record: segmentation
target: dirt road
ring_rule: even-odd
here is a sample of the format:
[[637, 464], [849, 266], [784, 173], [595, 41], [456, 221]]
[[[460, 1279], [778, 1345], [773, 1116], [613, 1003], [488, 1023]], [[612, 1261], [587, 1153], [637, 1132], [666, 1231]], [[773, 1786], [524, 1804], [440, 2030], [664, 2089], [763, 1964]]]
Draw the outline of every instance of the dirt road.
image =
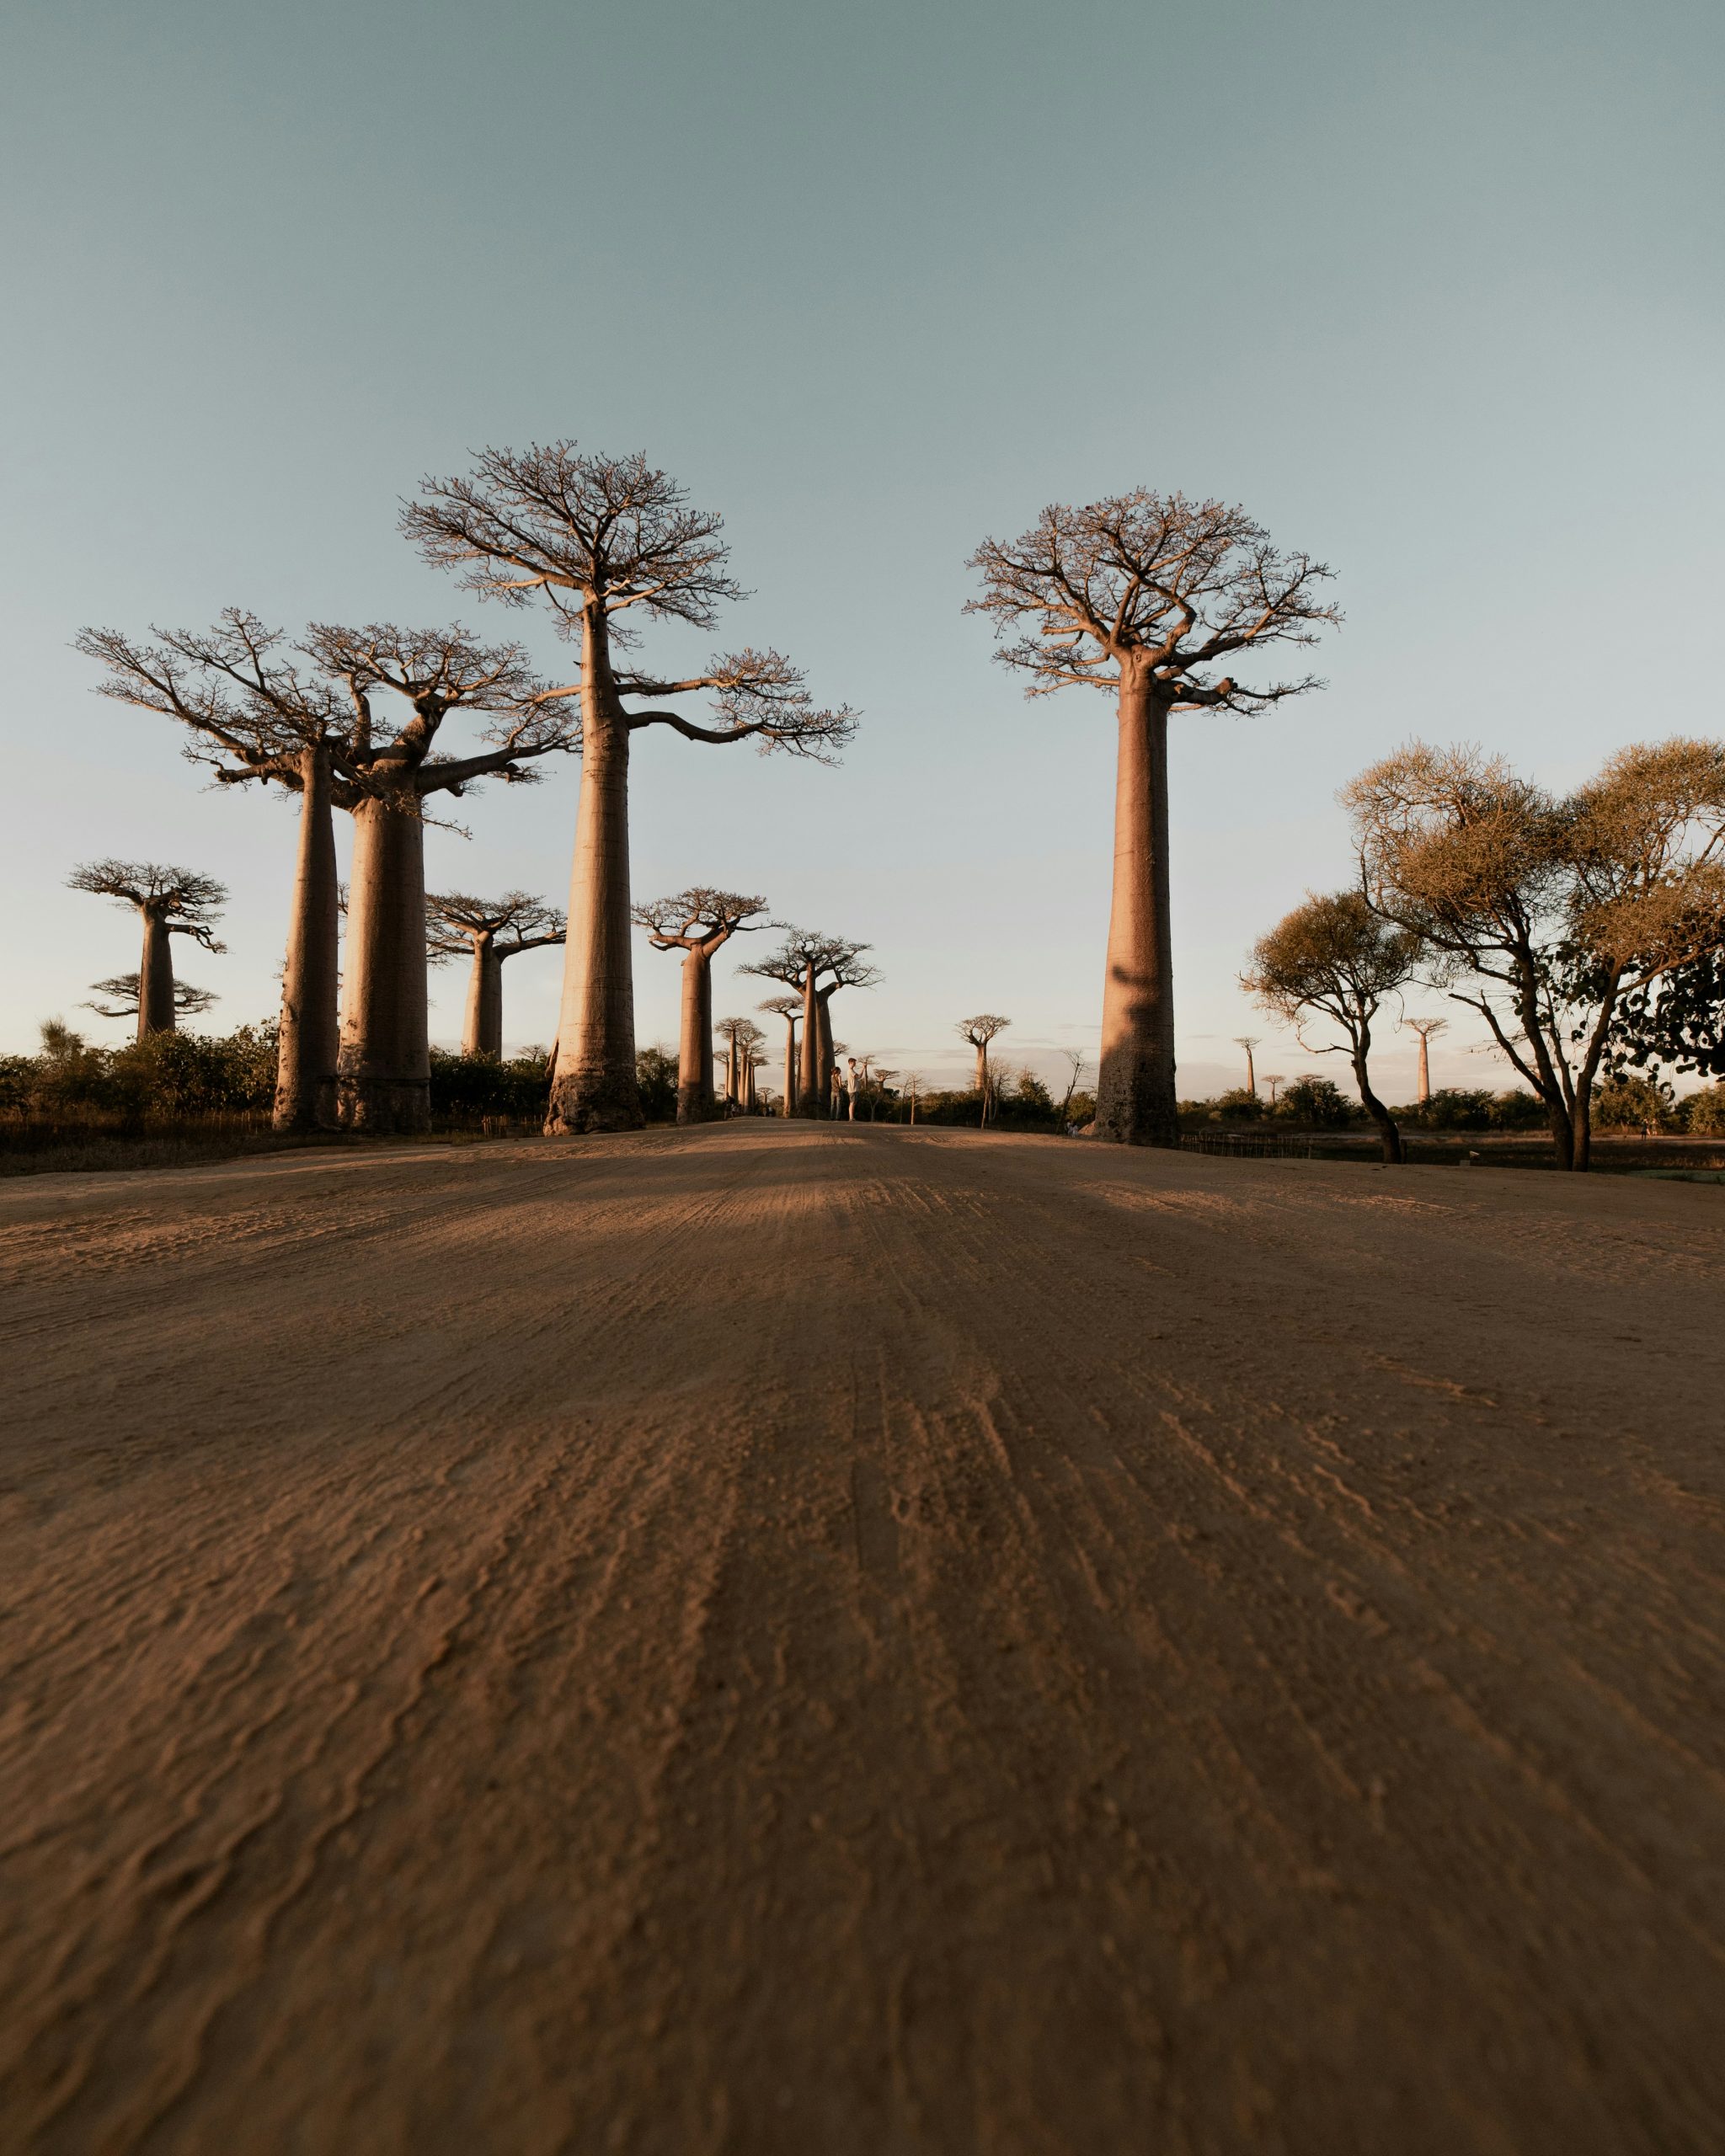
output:
[[0, 1188], [8, 1379], [0, 1639], [0, 2139], [24, 2151], [687, 2156], [1136, 2156], [1254, 2150], [1308, 2156], [1717, 2152], [1725, 2137], [1724, 1191], [1533, 1174], [1195, 1160], [1038, 1139], [751, 1126], [595, 1141], [301, 1156], [156, 1176], [36, 1179]]

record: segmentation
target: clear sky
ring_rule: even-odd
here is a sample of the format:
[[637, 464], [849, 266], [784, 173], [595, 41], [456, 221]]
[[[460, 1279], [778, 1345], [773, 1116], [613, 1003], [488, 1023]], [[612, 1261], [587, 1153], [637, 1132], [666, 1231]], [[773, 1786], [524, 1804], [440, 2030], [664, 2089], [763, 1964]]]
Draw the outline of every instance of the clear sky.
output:
[[[1348, 620], [1316, 657], [1329, 688], [1261, 720], [1180, 719], [1172, 775], [1181, 1092], [1231, 1081], [1237, 1033], [1265, 1034], [1259, 1070], [1322, 1069], [1251, 1013], [1235, 982], [1248, 943], [1303, 893], [1348, 878], [1338, 786], [1409, 734], [1482, 739], [1561, 784], [1627, 739], [1718, 729], [1725, 13], [1715, 1], [1216, 0], [1177, 8], [1151, 0], [489, 2], [13, 0], [0, 12], [0, 443], [3, 443], [7, 947], [0, 1045], [14, 1049], [137, 955], [131, 921], [62, 885], [74, 862], [109, 853], [183, 862], [232, 885], [226, 958], [186, 953], [184, 975], [221, 993], [211, 1027], [269, 1014], [284, 932], [294, 814], [286, 801], [203, 791], [168, 723], [99, 702], [70, 642], [80, 625], [202, 624], [235, 602], [277, 622], [462, 619], [499, 637], [524, 627], [419, 563], [394, 532], [398, 499], [478, 446], [561, 437], [652, 457], [724, 515], [747, 600], [717, 640], [777, 643], [866, 720], [840, 771], [649, 736], [636, 765], [633, 878], [643, 898], [700, 880], [765, 891], [782, 916], [873, 942], [886, 983], [836, 1007], [841, 1037], [934, 1076], [964, 1066], [951, 1020], [980, 1007], [1013, 1016], [1007, 1044], [1051, 1070], [1058, 1045], [1096, 1041], [1108, 889], [1114, 726], [1104, 699], [1079, 691], [1028, 705], [964, 604], [978, 538], [1023, 529], [1042, 505], [1143, 484], [1240, 500], [1284, 543], [1330, 560]], [[462, 807], [473, 836], [429, 834], [432, 887], [564, 894], [578, 776], [572, 764], [537, 790], [493, 788]], [[521, 1042], [552, 1033], [558, 955], [511, 964], [505, 1033]], [[640, 1037], [675, 1034], [674, 960], [639, 952]], [[1500, 1066], [1445, 1050], [1437, 1081], [1508, 1083]], [[435, 974], [434, 1036], [458, 1032], [461, 981]], [[1413, 1056], [1396, 1039], [1381, 1088], [1407, 1097]], [[548, 666], [561, 648], [531, 619], [524, 632]], [[761, 992], [719, 979], [720, 1014]]]

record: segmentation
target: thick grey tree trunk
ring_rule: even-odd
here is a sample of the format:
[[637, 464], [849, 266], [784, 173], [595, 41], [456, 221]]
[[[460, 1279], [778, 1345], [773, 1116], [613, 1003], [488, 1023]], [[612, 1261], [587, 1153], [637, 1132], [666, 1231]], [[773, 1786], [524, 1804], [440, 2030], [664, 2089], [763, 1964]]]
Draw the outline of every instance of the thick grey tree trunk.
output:
[[464, 1020], [462, 1053], [467, 1056], [487, 1056], [501, 1060], [503, 1032], [502, 958], [491, 932], [480, 931], [473, 939], [473, 958]]
[[322, 750], [307, 749], [302, 762], [302, 801], [296, 864], [283, 979], [274, 1126], [280, 1130], [332, 1129], [338, 1122], [337, 1079], [339, 1041], [339, 884], [327, 755]]
[[551, 1133], [641, 1128], [644, 1123], [636, 1073], [629, 884], [628, 795], [629, 730], [612, 683], [603, 622], [590, 611], [584, 630], [582, 769], [569, 903], [558, 1055], [546, 1127]]
[[797, 1027], [794, 1017], [787, 1017], [783, 1114], [788, 1119], [797, 1113], [798, 1086], [797, 1051]]
[[373, 1132], [420, 1132], [430, 1129], [425, 921], [422, 821], [414, 803], [369, 798], [356, 805], [349, 914], [349, 948], [343, 1003], [338, 1086], [341, 1120], [346, 1127]]
[[1417, 1098], [1418, 1103], [1424, 1104], [1430, 1097], [1428, 1041], [1424, 1033], [1419, 1034], [1418, 1091]]
[[836, 989], [835, 985], [817, 995], [818, 1028], [818, 1085], [821, 1113], [835, 1117], [838, 1112], [832, 1100], [832, 1081], [835, 1065], [830, 1017], [830, 1000]]
[[681, 971], [681, 1025], [676, 1121], [681, 1124], [711, 1120], [714, 1113], [711, 1006], [711, 969], [709, 954], [698, 944], [687, 948]]
[[1114, 861], [1095, 1135], [1115, 1142], [1178, 1147], [1169, 894], [1167, 706], [1143, 680], [1124, 675], [1119, 696]]
[[825, 1114], [820, 1058], [820, 1005], [815, 984], [815, 968], [811, 964], [804, 969], [803, 1032], [798, 1092], [798, 1113], [804, 1118], [815, 1118]]
[[139, 995], [136, 1038], [141, 1041], [155, 1033], [175, 1030], [174, 981], [171, 950], [171, 932], [161, 911], [146, 907], [142, 911], [143, 935], [139, 974]]

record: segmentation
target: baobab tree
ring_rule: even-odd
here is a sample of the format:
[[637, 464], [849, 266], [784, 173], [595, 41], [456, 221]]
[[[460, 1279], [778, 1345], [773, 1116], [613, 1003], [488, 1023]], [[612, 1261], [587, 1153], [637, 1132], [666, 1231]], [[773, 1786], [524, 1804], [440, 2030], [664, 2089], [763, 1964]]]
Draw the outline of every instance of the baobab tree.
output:
[[1227, 663], [1273, 643], [1312, 644], [1318, 627], [1340, 619], [1317, 590], [1331, 572], [1302, 553], [1283, 554], [1242, 509], [1140, 489], [1077, 507], [1050, 505], [1031, 530], [1008, 544], [985, 539], [969, 564], [982, 574], [984, 593], [967, 608], [991, 617], [997, 636], [1020, 632], [996, 656], [1028, 675], [1028, 695], [1043, 696], [1074, 684], [1108, 691], [1117, 699], [1118, 739], [1114, 871], [1095, 1133], [1113, 1141], [1175, 1146], [1180, 1142], [1175, 1093], [1168, 851], [1167, 728], [1170, 712], [1186, 708], [1252, 714], [1320, 686], [1312, 675], [1252, 686], [1236, 681]]
[[1255, 1099], [1257, 1091], [1257, 1083], [1253, 1058], [1253, 1052], [1259, 1041], [1259, 1037], [1234, 1037], [1236, 1044], [1242, 1047], [1246, 1054], [1247, 1081], [1247, 1090]]
[[1585, 1171], [1590, 1163], [1591, 1094], [1621, 998], [1637, 996], [1669, 975], [1725, 948], [1725, 743], [1676, 738], [1619, 750], [1594, 780], [1559, 799], [1471, 746], [1442, 750], [1417, 741], [1366, 771], [1341, 796], [1354, 814], [1365, 894], [1379, 914], [1423, 939], [1425, 976], [1483, 1018], [1500, 1050], [1544, 1106], [1560, 1168]]
[[[107, 1003], [87, 1002], [84, 1006], [107, 1018], [136, 1018], [141, 1011], [141, 974], [131, 973], [90, 984], [94, 993], [109, 999]], [[173, 1010], [176, 1019], [205, 1011], [218, 1000], [214, 993], [177, 979], [172, 984]]]
[[502, 970], [505, 961], [527, 951], [561, 944], [564, 933], [563, 915], [527, 894], [515, 890], [494, 901], [457, 893], [427, 894], [427, 953], [433, 964], [451, 958], [467, 958], [471, 962], [462, 1054], [501, 1060], [503, 1035]]
[[870, 947], [793, 927], [783, 922], [773, 924], [786, 935], [786, 943], [771, 958], [740, 969], [756, 977], [776, 980], [802, 993], [803, 1032], [797, 1087], [798, 1113], [811, 1119], [830, 1115], [835, 1052], [829, 1011], [832, 996], [842, 987], [872, 988], [879, 982], [879, 972], [860, 957]]
[[1276, 1106], [1278, 1088], [1285, 1080], [1285, 1074], [1265, 1073], [1264, 1082], [1269, 1090], [1269, 1104], [1273, 1113]]
[[672, 896], [633, 907], [634, 923], [646, 930], [654, 948], [683, 950], [677, 1109], [679, 1124], [709, 1119], [715, 1113], [713, 1072], [711, 960], [734, 933], [750, 932], [751, 916], [765, 910], [766, 899], [708, 887], [692, 887]]
[[1424, 1104], [1431, 1097], [1429, 1059], [1429, 1040], [1448, 1028], [1449, 1022], [1441, 1017], [1432, 1017], [1405, 1019], [1403, 1022], [1407, 1028], [1416, 1033], [1419, 1041], [1417, 1102]]
[[1012, 1024], [1010, 1018], [996, 1014], [981, 1013], [957, 1022], [955, 1029], [975, 1050], [975, 1089], [980, 1098], [980, 1123], [986, 1124], [990, 1097], [989, 1046], [994, 1038]]
[[[855, 728], [849, 708], [816, 709], [798, 670], [779, 652], [750, 648], [714, 657], [701, 672], [674, 679], [618, 664], [638, 638], [628, 615], [708, 628], [740, 590], [729, 574], [720, 517], [690, 508], [683, 488], [641, 457], [584, 454], [566, 440], [521, 452], [485, 450], [470, 476], [425, 480], [420, 500], [404, 508], [403, 527], [431, 563], [466, 570], [469, 587], [512, 605], [539, 596], [551, 606], [555, 629], [580, 648], [579, 677], [548, 694], [579, 702], [584, 758], [570, 891], [563, 995], [547, 1127], [551, 1131], [637, 1128], [643, 1119], [635, 1072], [627, 787], [633, 734], [660, 724], [703, 744], [753, 740], [758, 747], [831, 760]], [[665, 705], [666, 698], [711, 696], [718, 723], [704, 725]]]
[[1403, 1156], [1399, 1129], [1370, 1085], [1368, 1065], [1372, 1038], [1371, 1024], [1384, 999], [1407, 984], [1421, 954], [1421, 938], [1381, 919], [1357, 890], [1322, 896], [1311, 895], [1258, 942], [1242, 985], [1268, 1011], [1292, 1026], [1303, 1047], [1311, 1049], [1300, 1028], [1314, 1014], [1327, 1017], [1343, 1033], [1344, 1043], [1323, 1045], [1316, 1053], [1345, 1051], [1349, 1056], [1361, 1102], [1379, 1130], [1385, 1161], [1400, 1164]]
[[788, 1118], [797, 1114], [797, 1026], [804, 1008], [801, 998], [789, 995], [763, 1001], [757, 1007], [763, 1011], [783, 1019], [786, 1025], [786, 1035], [782, 1114]]
[[[302, 648], [331, 677], [343, 684], [355, 715], [357, 791], [338, 1070], [339, 1112], [344, 1125], [380, 1132], [424, 1130], [430, 1125], [426, 912], [424, 869], [425, 802], [435, 793], [457, 797], [489, 776], [520, 784], [537, 778], [531, 760], [576, 746], [574, 728], [557, 704], [546, 704], [520, 646], [485, 647], [462, 629], [405, 629], [380, 622], [356, 629], [324, 623], [311, 627]], [[459, 709], [489, 719], [485, 749], [460, 758], [435, 753], [436, 737], [448, 714]], [[404, 700], [411, 713], [393, 729], [377, 726], [375, 699], [382, 691]]]
[[728, 1043], [726, 1098], [731, 1107], [746, 1112], [752, 1105], [755, 1057], [758, 1044], [766, 1038], [763, 1030], [746, 1017], [732, 1017], [719, 1021], [714, 1031]]
[[[184, 936], [214, 953], [227, 947], [214, 937], [214, 926], [227, 899], [227, 889], [213, 878], [178, 867], [108, 858], [81, 865], [67, 880], [71, 888], [112, 899], [135, 910], [142, 921], [142, 949], [137, 980], [137, 1039], [174, 1029], [179, 1008], [176, 1000], [171, 947], [173, 936]], [[113, 982], [96, 984], [97, 990], [117, 996], [122, 992]]]

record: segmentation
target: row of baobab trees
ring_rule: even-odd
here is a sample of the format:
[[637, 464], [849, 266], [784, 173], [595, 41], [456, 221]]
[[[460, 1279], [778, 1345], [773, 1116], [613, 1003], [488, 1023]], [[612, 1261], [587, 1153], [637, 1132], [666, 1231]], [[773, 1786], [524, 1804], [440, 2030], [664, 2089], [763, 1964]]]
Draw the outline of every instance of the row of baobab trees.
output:
[[[79, 647], [105, 667], [104, 692], [174, 720], [224, 785], [275, 784], [300, 799], [300, 840], [284, 979], [277, 1121], [286, 1128], [422, 1129], [429, 1116], [423, 832], [430, 803], [489, 782], [531, 783], [558, 753], [582, 757], [548, 1129], [579, 1132], [638, 1125], [630, 930], [642, 918], [660, 947], [684, 952], [685, 997], [711, 996], [703, 947], [739, 930], [704, 886], [638, 910], [628, 886], [628, 771], [633, 736], [661, 726], [702, 747], [735, 744], [833, 761], [858, 723], [849, 706], [816, 707], [799, 670], [777, 649], [720, 652], [695, 675], [658, 674], [638, 659], [644, 623], [712, 627], [736, 597], [720, 520], [644, 459], [590, 454], [565, 442], [481, 453], [467, 474], [426, 480], [401, 522], [425, 558], [502, 606], [542, 608], [574, 655], [560, 680], [540, 678], [517, 643], [483, 644], [464, 630], [314, 625], [294, 645], [239, 608], [204, 633], [86, 632]], [[1557, 800], [1477, 752], [1413, 745], [1367, 771], [1353, 787], [1359, 879], [1256, 954], [1253, 992], [1295, 1021], [1321, 1010], [1343, 1025], [1369, 1111], [1365, 1031], [1398, 966], [1477, 1008], [1503, 1051], [1546, 1103], [1562, 1156], [1585, 1165], [1588, 1094], [1619, 1005], [1725, 942], [1725, 750], [1681, 739], [1623, 753], [1590, 787]], [[1269, 671], [1275, 650], [1307, 648], [1338, 620], [1326, 564], [1278, 547], [1242, 508], [1140, 488], [1079, 506], [1052, 504], [1016, 540], [985, 540], [971, 559], [1002, 660], [1038, 698], [1075, 685], [1108, 694], [1116, 714], [1116, 815], [1094, 1134], [1117, 1142], [1178, 1145], [1169, 878], [1168, 726], [1176, 712], [1260, 715], [1322, 686], [1312, 674]], [[789, 931], [775, 979], [799, 1006], [799, 1111], [820, 1113], [832, 1053], [826, 1002], [857, 977], [865, 945]], [[338, 891], [333, 812], [354, 822], [348, 950], [337, 1017]], [[691, 1114], [712, 1098], [708, 1023], [679, 1075]], [[481, 732], [466, 754], [444, 748], [445, 728], [466, 716]]]
[[[468, 474], [427, 480], [401, 517], [407, 537], [483, 597], [516, 608], [539, 606], [574, 654], [563, 680], [542, 679], [516, 643], [485, 644], [464, 629], [315, 624], [296, 643], [237, 606], [204, 632], [88, 630], [78, 647], [105, 669], [103, 692], [181, 725], [190, 754], [226, 786], [274, 785], [298, 798], [300, 832], [284, 974], [276, 1123], [284, 1129], [422, 1129], [430, 1116], [423, 830], [431, 806], [489, 782], [528, 784], [560, 753], [582, 757], [547, 1129], [569, 1132], [634, 1127], [643, 1120], [636, 1077], [631, 926], [642, 920], [660, 947], [684, 952], [686, 998], [709, 997], [710, 947], [738, 931], [737, 894], [698, 887], [647, 909], [633, 905], [628, 879], [628, 773], [633, 737], [657, 725], [704, 747], [737, 744], [831, 762], [854, 734], [854, 710], [815, 704], [798, 670], [777, 649], [721, 652], [696, 675], [660, 675], [637, 660], [641, 623], [674, 622], [708, 629], [736, 597], [718, 515], [692, 508], [681, 487], [641, 458], [593, 455], [565, 442], [480, 454]], [[1016, 542], [985, 541], [972, 561], [983, 582], [972, 608], [990, 617], [1033, 696], [1075, 684], [1108, 691], [1119, 720], [1114, 887], [1104, 989], [1096, 1134], [1122, 1142], [1177, 1144], [1168, 885], [1167, 726], [1177, 709], [1258, 712], [1317, 686], [1312, 677], [1242, 683], [1236, 667], [1269, 646], [1309, 644], [1337, 613], [1322, 597], [1326, 567], [1278, 550], [1242, 510], [1139, 489], [1076, 509], [1055, 505]], [[868, 975], [862, 944], [791, 929], [769, 974], [796, 1004], [795, 1099], [802, 1113], [820, 1113], [831, 1078], [830, 996]], [[140, 971], [140, 1010], [159, 1011], [170, 936], [208, 927], [193, 888], [151, 893], [159, 931]], [[710, 1024], [685, 1027], [680, 1095], [692, 1115], [712, 1101]], [[354, 825], [347, 948], [338, 1003], [337, 812]], [[445, 747], [451, 722], [465, 717], [480, 733], [465, 753]]]

